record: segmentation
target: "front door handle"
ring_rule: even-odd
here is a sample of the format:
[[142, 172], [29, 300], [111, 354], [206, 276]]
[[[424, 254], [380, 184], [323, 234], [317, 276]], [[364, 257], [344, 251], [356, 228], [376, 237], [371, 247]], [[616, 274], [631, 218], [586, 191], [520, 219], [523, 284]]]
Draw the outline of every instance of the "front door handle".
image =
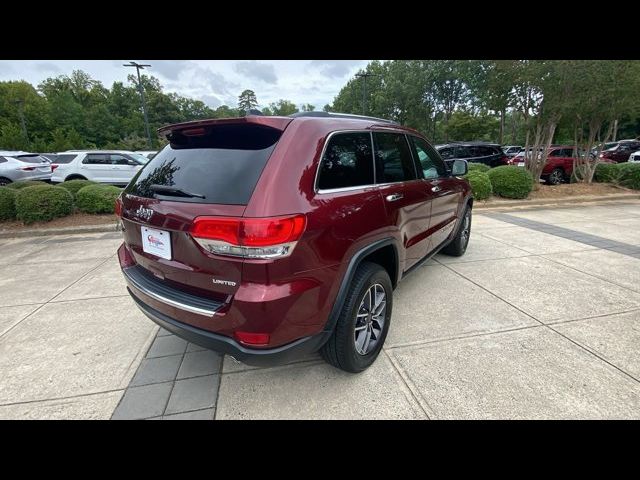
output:
[[431, 187], [431, 191], [433, 192], [437, 192], [441, 191], [441, 187], [440, 187], [436, 185], [436, 186]]
[[403, 195], [398, 193], [394, 193], [386, 196], [386, 200], [389, 202], [391, 202], [399, 200], [403, 198]]

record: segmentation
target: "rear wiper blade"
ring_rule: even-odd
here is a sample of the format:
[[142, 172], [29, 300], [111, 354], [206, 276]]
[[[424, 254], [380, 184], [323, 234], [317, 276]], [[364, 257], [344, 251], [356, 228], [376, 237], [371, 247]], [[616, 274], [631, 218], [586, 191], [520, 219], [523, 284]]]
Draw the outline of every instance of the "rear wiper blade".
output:
[[149, 188], [153, 191], [161, 194], [168, 195], [172, 195], [188, 197], [195, 197], [205, 199], [206, 197], [201, 194], [188, 192], [179, 188], [169, 186], [153, 184]]

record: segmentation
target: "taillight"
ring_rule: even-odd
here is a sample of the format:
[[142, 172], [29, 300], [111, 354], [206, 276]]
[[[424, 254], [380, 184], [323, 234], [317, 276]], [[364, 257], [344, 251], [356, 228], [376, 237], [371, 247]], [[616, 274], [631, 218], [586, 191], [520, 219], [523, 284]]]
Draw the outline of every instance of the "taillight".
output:
[[121, 217], [122, 217], [122, 207], [123, 209], [122, 201], [120, 197], [119, 197], [117, 198], [116, 198], [114, 206], [114, 212], [116, 216]]
[[60, 166], [57, 164], [51, 164], [51, 168], [52, 172], [57, 168]]
[[199, 244], [208, 251], [215, 254], [251, 258], [276, 258], [289, 256], [306, 227], [306, 217], [302, 214], [293, 216], [261, 218], [198, 217], [194, 220], [190, 233]]

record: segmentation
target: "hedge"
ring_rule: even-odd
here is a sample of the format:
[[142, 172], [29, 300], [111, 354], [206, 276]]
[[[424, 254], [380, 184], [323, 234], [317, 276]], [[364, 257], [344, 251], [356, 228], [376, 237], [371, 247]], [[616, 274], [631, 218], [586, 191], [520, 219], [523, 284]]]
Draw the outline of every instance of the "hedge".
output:
[[471, 171], [464, 177], [469, 181], [472, 191], [474, 198], [478, 200], [482, 200], [486, 199], [490, 197], [492, 193], [492, 187], [491, 182], [487, 173], [480, 171]]
[[594, 179], [597, 182], [614, 183], [631, 189], [640, 190], [640, 163], [630, 162], [624, 162], [615, 164], [605, 163], [597, 164]]
[[26, 180], [28, 181], [21, 181], [13, 182], [5, 186], [9, 187], [8, 188], [20, 190], [21, 189], [33, 186], [51, 186], [50, 184], [46, 182], [40, 181]]
[[10, 189], [5, 187], [0, 187], [0, 220], [11, 220], [15, 219], [16, 214], [15, 207], [15, 199], [16, 193], [14, 189]]
[[96, 184], [98, 183], [88, 180], [76, 179], [74, 180], [70, 180], [62, 182], [58, 186], [66, 189], [72, 194], [75, 199], [79, 190], [87, 186]]
[[487, 172], [492, 169], [488, 165], [480, 163], [470, 162], [468, 164], [468, 168], [469, 172]]
[[618, 164], [608, 163], [599, 163], [596, 167], [594, 177], [595, 182], [612, 183], [616, 183], [618, 179], [617, 180], [618, 170]]
[[73, 198], [70, 192], [63, 188], [46, 185], [37, 185], [21, 189], [16, 195], [16, 200], [15, 205], [17, 218], [27, 224], [39, 221], [49, 221], [55, 218], [66, 216], [73, 212]]
[[116, 198], [121, 194], [122, 190], [114, 186], [97, 184], [86, 186], [80, 189], [76, 196], [76, 205], [82, 212], [95, 214], [98, 213], [114, 213], [114, 206]]
[[618, 170], [619, 174], [619, 178], [618, 183], [622, 186], [632, 189], [636, 190], [640, 190], [640, 163], [630, 162], [632, 163], [626, 162], [617, 165]]
[[527, 197], [533, 188], [533, 180], [531, 174], [524, 168], [516, 166], [502, 166], [491, 169], [487, 174], [491, 183], [494, 194], [505, 198], [522, 199]]

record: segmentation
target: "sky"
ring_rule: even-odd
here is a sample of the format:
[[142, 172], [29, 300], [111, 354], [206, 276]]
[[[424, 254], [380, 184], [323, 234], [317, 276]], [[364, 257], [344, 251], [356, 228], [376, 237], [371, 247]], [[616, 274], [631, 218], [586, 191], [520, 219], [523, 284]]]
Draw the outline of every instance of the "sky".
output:
[[325, 104], [331, 103], [340, 90], [357, 71], [367, 65], [368, 60], [237, 60], [158, 60], [128, 59], [124, 60], [0, 60], [0, 81], [15, 80], [25, 80], [35, 86], [46, 78], [69, 74], [77, 68], [86, 72], [109, 89], [114, 81], [126, 82], [128, 74], [135, 73], [135, 69], [122, 67], [131, 60], [152, 65], [148, 72], [159, 78], [165, 92], [173, 92], [200, 100], [213, 108], [223, 105], [236, 106], [239, 94], [246, 89], [252, 89], [256, 94], [260, 109], [280, 99], [287, 99], [298, 105], [310, 103], [320, 111]]

